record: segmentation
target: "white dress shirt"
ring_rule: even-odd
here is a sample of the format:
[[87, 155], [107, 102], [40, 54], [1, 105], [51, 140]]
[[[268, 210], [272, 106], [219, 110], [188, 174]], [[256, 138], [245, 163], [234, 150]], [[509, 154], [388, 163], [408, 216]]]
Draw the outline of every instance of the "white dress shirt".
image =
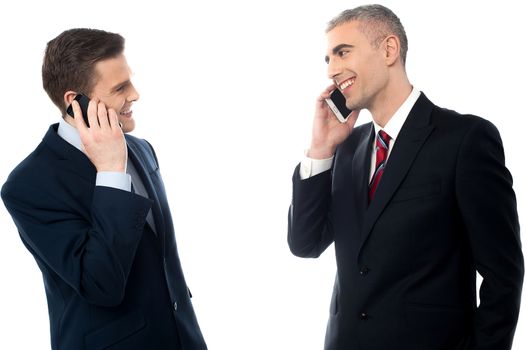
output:
[[[404, 102], [390, 119], [383, 129], [390, 137], [387, 159], [388, 159], [401, 129], [410, 112], [420, 95], [420, 91], [415, 88], [413, 88], [410, 94]], [[311, 158], [305, 155], [301, 162], [299, 174], [301, 179], [304, 180], [328, 170], [332, 167], [334, 156], [330, 158], [320, 160]], [[371, 152], [371, 166], [369, 179], [372, 179], [375, 169], [374, 165], [376, 161], [376, 152]], [[378, 133], [382, 128], [373, 119], [373, 123], [375, 131], [375, 138], [370, 146], [374, 150]]]

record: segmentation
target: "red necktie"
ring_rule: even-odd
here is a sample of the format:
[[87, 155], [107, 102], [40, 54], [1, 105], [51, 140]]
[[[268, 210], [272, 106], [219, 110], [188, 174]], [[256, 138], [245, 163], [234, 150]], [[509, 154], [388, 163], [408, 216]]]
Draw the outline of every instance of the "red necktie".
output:
[[375, 192], [381, 179], [383, 173], [386, 165], [388, 151], [390, 136], [381, 129], [378, 133], [376, 141], [376, 162], [375, 171], [369, 185], [369, 203], [373, 200]]

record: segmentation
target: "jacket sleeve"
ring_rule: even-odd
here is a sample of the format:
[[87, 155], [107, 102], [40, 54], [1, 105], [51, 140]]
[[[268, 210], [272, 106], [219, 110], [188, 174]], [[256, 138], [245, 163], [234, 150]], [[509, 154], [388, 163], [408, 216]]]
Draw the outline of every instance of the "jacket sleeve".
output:
[[95, 187], [90, 208], [78, 208], [83, 204], [65, 200], [44, 189], [32, 187], [30, 184], [11, 179], [2, 187], [2, 198], [16, 225], [24, 243], [40, 265], [54, 273], [89, 303], [105, 306], [119, 305], [124, 296], [127, 278], [132, 265], [135, 253], [141, 238], [146, 216], [152, 204], [150, 200], [128, 192], [112, 188], [100, 186]]
[[323, 252], [333, 241], [333, 232], [330, 217], [331, 183], [331, 171], [326, 171], [307, 179], [301, 180], [299, 174], [299, 164], [294, 171], [293, 180], [293, 193], [292, 202], [289, 208], [288, 223], [288, 244], [291, 251], [295, 256], [316, 258], [320, 256]]
[[512, 342], [518, 318], [524, 270], [524, 265], [519, 232], [519, 226], [515, 196], [512, 186], [512, 176], [506, 168], [502, 143], [497, 129], [487, 121], [479, 120], [466, 134], [459, 152], [457, 168], [456, 189], [459, 207], [469, 238], [476, 269], [483, 278], [480, 290], [480, 304], [475, 312], [470, 350], [498, 350], [511, 349]]

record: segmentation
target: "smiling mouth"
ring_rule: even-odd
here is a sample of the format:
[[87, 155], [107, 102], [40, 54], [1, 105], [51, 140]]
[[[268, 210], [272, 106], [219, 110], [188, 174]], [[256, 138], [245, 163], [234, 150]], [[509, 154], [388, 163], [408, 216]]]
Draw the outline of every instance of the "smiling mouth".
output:
[[342, 91], [343, 91], [347, 88], [353, 85], [355, 81], [356, 77], [352, 77], [338, 84], [339, 89]]
[[126, 109], [128, 110], [124, 110], [119, 113], [119, 115], [126, 117], [131, 117], [133, 112], [131, 109]]

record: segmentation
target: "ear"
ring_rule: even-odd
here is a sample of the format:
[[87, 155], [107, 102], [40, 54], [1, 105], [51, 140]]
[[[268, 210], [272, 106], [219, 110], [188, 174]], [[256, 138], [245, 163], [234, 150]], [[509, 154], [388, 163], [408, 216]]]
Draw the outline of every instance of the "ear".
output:
[[392, 66], [397, 60], [400, 56], [400, 41], [398, 37], [394, 35], [390, 35], [384, 40], [385, 57], [386, 63], [388, 66]]
[[77, 92], [73, 91], [69, 90], [71, 91], [66, 91], [64, 95], [64, 102], [66, 107], [70, 105], [77, 94]]

